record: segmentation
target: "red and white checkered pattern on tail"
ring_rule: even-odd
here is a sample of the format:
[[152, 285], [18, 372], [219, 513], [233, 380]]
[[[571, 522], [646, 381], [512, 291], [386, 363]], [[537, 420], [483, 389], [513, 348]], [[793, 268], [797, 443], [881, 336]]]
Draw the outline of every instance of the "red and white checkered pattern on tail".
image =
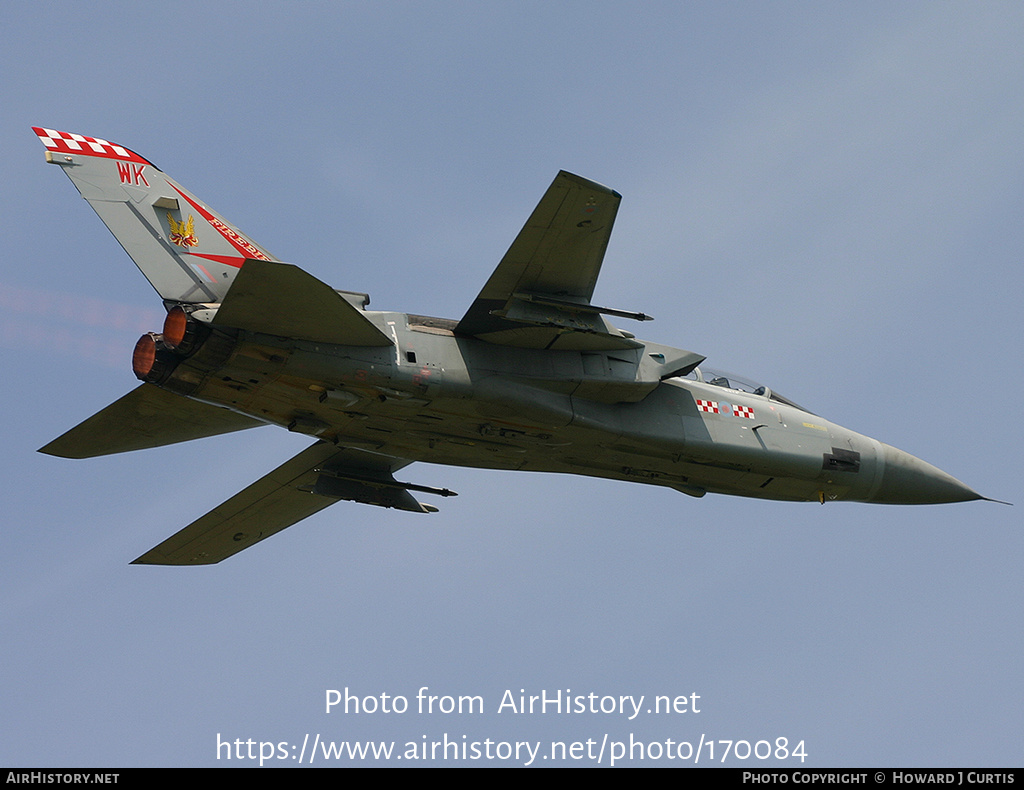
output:
[[696, 401], [699, 410], [704, 412], [715, 413], [719, 413], [718, 402], [699, 399]]
[[32, 128], [47, 149], [53, 151], [62, 153], [84, 155], [150, 164], [147, 160], [126, 148], [102, 139], [37, 127]]
[[754, 419], [754, 411], [752, 407], [737, 405], [733, 405], [733, 415], [739, 417]]

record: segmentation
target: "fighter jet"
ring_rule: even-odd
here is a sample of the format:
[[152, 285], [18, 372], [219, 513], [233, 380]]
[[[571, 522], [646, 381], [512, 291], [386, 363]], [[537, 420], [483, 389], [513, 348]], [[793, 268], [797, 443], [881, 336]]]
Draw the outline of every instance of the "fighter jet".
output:
[[34, 127], [50, 162], [64, 171], [162, 298], [167, 313], [162, 329], [139, 338], [131, 364], [142, 385], [42, 448], [40, 452], [71, 459], [150, 448], [271, 424], [310, 436], [312, 445], [134, 561], [140, 564], [189, 565], [217, 563], [342, 499], [423, 514], [437, 511], [412, 495], [455, 496], [451, 490], [406, 482], [403, 468], [416, 461], [445, 465], [576, 474], [668, 487], [693, 497], [714, 493], [789, 501], [927, 504], [985, 499], [949, 474], [899, 449], [838, 426], [763, 385], [709, 369], [702, 354], [641, 340], [611, 323], [609, 318], [647, 321], [647, 314], [594, 305], [592, 298], [621, 197], [605, 186], [563, 171], [558, 174], [465, 315], [458, 320], [368, 309], [369, 295], [334, 289], [295, 265], [281, 262], [149, 161], [121, 144], [82, 135]]

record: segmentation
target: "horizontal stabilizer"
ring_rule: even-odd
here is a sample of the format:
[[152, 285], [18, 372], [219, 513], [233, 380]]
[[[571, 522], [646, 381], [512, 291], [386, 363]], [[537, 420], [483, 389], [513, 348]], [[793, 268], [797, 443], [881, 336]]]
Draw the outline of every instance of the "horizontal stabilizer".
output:
[[147, 383], [140, 386], [42, 448], [38, 452], [66, 458], [86, 458], [167, 445], [260, 426], [266, 424], [223, 408], [192, 400], [166, 391]]
[[247, 260], [239, 272], [213, 319], [214, 324], [262, 333], [311, 341], [354, 346], [388, 346], [393, 342], [352, 304], [328, 285], [294, 265], [258, 260]]
[[[431, 508], [415, 503], [406, 490], [398, 490], [391, 473], [411, 463], [407, 460], [350, 449], [339, 449], [328, 443], [320, 442], [311, 446], [137, 559], [132, 564], [183, 565], [215, 564], [344, 498], [379, 505], [430, 513]], [[343, 483], [335, 474], [372, 482], [330, 488], [330, 483], [321, 484], [320, 480]]]

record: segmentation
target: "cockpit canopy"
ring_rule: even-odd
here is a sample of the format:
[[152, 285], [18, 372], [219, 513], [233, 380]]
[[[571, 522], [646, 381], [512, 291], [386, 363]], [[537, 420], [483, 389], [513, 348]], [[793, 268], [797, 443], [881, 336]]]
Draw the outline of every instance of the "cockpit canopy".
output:
[[745, 377], [703, 366], [697, 368], [681, 378], [703, 382], [707, 384], [740, 391], [759, 396], [766, 397], [771, 400], [776, 401], [812, 414], [812, 412], [769, 388], [765, 385], [755, 382]]

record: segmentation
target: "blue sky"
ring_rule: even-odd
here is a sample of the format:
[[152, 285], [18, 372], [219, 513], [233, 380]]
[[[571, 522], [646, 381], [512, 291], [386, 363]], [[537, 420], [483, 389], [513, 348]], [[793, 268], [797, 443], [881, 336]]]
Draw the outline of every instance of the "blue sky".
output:
[[[602, 740], [805, 740], [808, 765], [1019, 765], [1021, 724], [1020, 426], [1024, 75], [1018, 63], [1024, 13], [1016, 3], [281, 3], [81, 4], [8, 2], [0, 42], [3, 159], [0, 199], [7, 241], [0, 271], [4, 502], [0, 588], [0, 765], [249, 765], [216, 757], [216, 738], [298, 743], [308, 734], [331, 740]], [[189, 569], [128, 566], [129, 561], [303, 448], [305, 439], [272, 429], [79, 463], [37, 454], [36, 449], [134, 387], [129, 354], [139, 333], [159, 328], [163, 313], [155, 294], [69, 182], [45, 161], [33, 124], [106, 138], [147, 156], [279, 257], [340, 288], [371, 293], [372, 308], [461, 317], [559, 168], [605, 183], [624, 195], [594, 302], [653, 314], [643, 337], [706, 354], [710, 364], [757, 378], [829, 419], [925, 458], [988, 496], [1015, 502], [909, 508], [838, 504], [824, 507], [709, 497], [582, 478], [412, 466], [406, 478], [460, 491], [429, 519], [343, 502], [216, 567]], [[505, 689], [607, 695], [701, 695], [701, 713], [641, 717], [496, 713]], [[425, 685], [435, 694], [482, 696], [483, 715], [325, 714], [325, 689], [410, 697]], [[726, 765], [801, 766], [747, 758]]]

